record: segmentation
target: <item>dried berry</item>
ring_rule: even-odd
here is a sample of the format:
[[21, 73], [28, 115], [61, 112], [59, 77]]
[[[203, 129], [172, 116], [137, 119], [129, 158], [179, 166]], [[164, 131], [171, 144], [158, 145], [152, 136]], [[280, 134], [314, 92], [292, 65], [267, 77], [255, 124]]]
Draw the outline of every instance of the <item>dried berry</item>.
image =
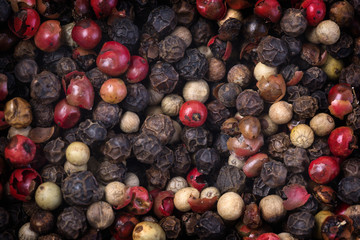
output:
[[65, 151], [66, 147], [65, 143], [61, 138], [57, 138], [55, 139], [50, 141], [44, 146], [43, 151], [46, 158], [50, 163], [58, 164], [60, 163], [61, 165], [62, 160], [64, 160], [65, 155]]
[[84, 171], [78, 172], [72, 174], [66, 178], [64, 180], [61, 187], [62, 194], [65, 201], [70, 205], [88, 206], [92, 203], [100, 200], [103, 195], [103, 191], [100, 187], [98, 183], [92, 173], [88, 171]]
[[140, 40], [139, 55], [146, 59], [150, 62], [156, 61], [158, 59], [159, 55], [158, 39], [157, 38], [150, 35], [151, 34], [143, 33], [141, 36]]
[[306, 87], [312, 92], [316, 91], [317, 90], [322, 89], [327, 79], [327, 76], [325, 72], [321, 69], [317, 67], [311, 67], [304, 72], [304, 75], [301, 81], [302, 81], [302, 84]]
[[95, 90], [99, 91], [103, 83], [109, 78], [106, 74], [101, 71], [96, 67], [87, 72], [86, 73], [87, 78], [89, 79], [91, 83]]
[[111, 23], [108, 29], [108, 34], [111, 39], [120, 43], [127, 47], [130, 51], [133, 50], [137, 43], [139, 39], [139, 31], [137, 26], [128, 18], [124, 17], [125, 18], [119, 17], [121, 18], [115, 18]]
[[245, 185], [246, 175], [238, 168], [234, 166], [228, 165], [226, 165], [221, 168], [217, 178], [216, 185], [222, 194], [223, 193], [230, 191], [235, 192], [240, 192], [244, 189]]
[[177, 145], [174, 150], [174, 163], [172, 168], [171, 169], [172, 172], [176, 175], [183, 175], [187, 174], [190, 168], [191, 164], [191, 159], [188, 152], [185, 147], [184, 145], [180, 144], [181, 145]]
[[201, 149], [195, 153], [195, 165], [199, 172], [203, 173], [203, 174], [207, 175], [211, 173], [219, 167], [220, 163], [220, 157], [216, 150], [212, 148], [205, 148]]
[[284, 185], [286, 181], [287, 173], [287, 169], [283, 163], [276, 161], [270, 161], [268, 162], [263, 164], [262, 170], [260, 175], [264, 183], [270, 187], [271, 188], [275, 188]]
[[56, 64], [56, 72], [58, 76], [63, 77], [69, 73], [77, 70], [77, 66], [75, 61], [72, 59], [68, 57], [62, 57]]
[[83, 122], [80, 123], [77, 131], [77, 135], [82, 142], [88, 145], [92, 145], [95, 142], [105, 140], [107, 134], [107, 130], [106, 129], [103, 125], [98, 122], [88, 119]]
[[226, 83], [222, 85], [221, 86], [218, 91], [218, 99], [224, 106], [229, 107], [235, 107], [236, 105], [236, 100], [237, 96], [241, 93], [241, 87], [238, 85], [240, 84], [229, 82], [231, 83]]
[[315, 226], [315, 220], [314, 216], [310, 213], [306, 212], [299, 212], [291, 214], [290, 214], [287, 221], [287, 226], [289, 230], [290, 233], [295, 236], [301, 238], [306, 238], [311, 236], [312, 231]]
[[293, 111], [301, 118], [305, 118], [303, 119], [314, 117], [317, 110], [318, 110], [318, 106], [317, 101], [316, 99], [310, 96], [302, 96], [298, 98], [293, 102]]
[[146, 118], [141, 128], [141, 131], [149, 135], [153, 135], [159, 139], [161, 143], [165, 145], [166, 144], [170, 141], [175, 131], [173, 123], [170, 117], [166, 115], [160, 114], [154, 114], [156, 115], [149, 116]]
[[301, 52], [302, 46], [302, 41], [299, 39], [294, 37], [286, 36], [288, 35], [283, 35], [281, 38], [282, 40], [286, 42], [288, 47], [289, 53], [290, 56], [293, 57], [297, 55]]
[[161, 38], [165, 36], [170, 34], [175, 28], [177, 24], [177, 20], [175, 12], [170, 7], [163, 5], [152, 10], [149, 15], [146, 23], [145, 26], [144, 26], [148, 33], [153, 34]]
[[280, 23], [281, 28], [284, 33], [289, 36], [294, 37], [300, 36], [300, 35], [304, 33], [307, 27], [307, 21], [301, 9], [290, 8], [286, 10], [285, 9], [284, 15], [281, 20]]
[[289, 171], [293, 172], [294, 173], [300, 173], [304, 172], [308, 165], [310, 161], [307, 155], [307, 151], [305, 149], [296, 147], [297, 148], [290, 148], [285, 151], [284, 156], [284, 162]]
[[116, 181], [119, 182], [124, 182], [125, 178], [126, 169], [124, 165], [120, 163], [118, 164], [112, 163], [108, 161], [103, 161], [105, 162], [101, 162], [96, 171], [96, 177], [99, 182], [105, 185], [110, 184], [108, 183]]
[[185, 43], [180, 37], [176, 36], [168, 35], [170, 36], [165, 37], [165, 39], [159, 42], [159, 56], [165, 61], [169, 63], [173, 63], [177, 62], [184, 56], [186, 48], [186, 44]]
[[209, 102], [206, 106], [208, 111], [208, 115], [206, 120], [209, 125], [209, 128], [219, 130], [224, 121], [229, 118], [231, 114], [229, 110], [219, 101], [217, 100], [216, 100]]
[[181, 139], [185, 146], [187, 150], [191, 153], [193, 153], [202, 148], [211, 145], [212, 141], [212, 136], [210, 132], [206, 129], [202, 127], [190, 128], [192, 127], [183, 127], [181, 135]]
[[235, 40], [238, 36], [240, 32], [241, 26], [241, 21], [235, 18], [229, 18], [221, 25], [218, 31], [219, 31], [219, 35], [218, 36], [221, 40], [226, 41], [231, 41]]
[[60, 186], [63, 180], [65, 179], [67, 175], [64, 169], [61, 165], [57, 165], [49, 164], [42, 169], [41, 176], [44, 182], [53, 182]]
[[138, 161], [142, 163], [149, 164], [153, 164], [155, 160], [156, 155], [161, 152], [162, 148], [161, 143], [154, 135], [143, 133], [142, 133], [136, 137], [135, 138], [133, 144], [133, 152]]
[[285, 151], [290, 147], [290, 137], [285, 132], [281, 132], [281, 133], [276, 134], [269, 137], [268, 140], [268, 150], [271, 156], [275, 158], [278, 158], [283, 159]]
[[119, 123], [119, 119], [121, 118], [122, 113], [122, 109], [116, 104], [112, 104], [102, 101], [100, 101], [94, 109], [93, 112], [93, 120], [101, 122], [106, 128], [112, 128]]
[[359, 190], [360, 182], [360, 178], [349, 176], [351, 177], [346, 177], [341, 180], [338, 185], [338, 197], [344, 202], [350, 205], [357, 204], [360, 200], [360, 188]]
[[181, 230], [181, 223], [179, 219], [174, 216], [170, 216], [162, 219], [161, 220], [159, 223], [165, 232], [167, 238], [170, 239], [177, 239], [180, 234]]
[[125, 134], [119, 134], [114, 137], [111, 138], [107, 141], [105, 143], [102, 148], [102, 152], [106, 160], [107, 160], [112, 163], [120, 163], [126, 161], [126, 159], [130, 156], [131, 150], [131, 146], [130, 142]]
[[[243, 64], [235, 64], [228, 72], [227, 77], [227, 81], [230, 83], [235, 83], [239, 85], [241, 87], [247, 87], [250, 83], [252, 79], [252, 74], [248, 66]], [[255, 74], [255, 69], [254, 72]]]
[[354, 87], [359, 87], [360, 85], [360, 66], [356, 64], [353, 63], [348, 66], [349, 67], [344, 68], [341, 72], [340, 78], [340, 82], [346, 83]]
[[341, 164], [341, 168], [345, 177], [349, 177], [351, 176], [355, 177], [360, 178], [360, 159], [358, 158], [351, 158], [346, 160]]
[[53, 214], [49, 211], [39, 210], [32, 215], [30, 221], [30, 226], [32, 230], [40, 234], [45, 234], [50, 232], [55, 224], [55, 218]]
[[340, 37], [340, 39], [335, 43], [331, 45], [328, 45], [326, 49], [331, 56], [337, 59], [342, 59], [347, 57], [351, 55], [353, 51], [353, 38], [349, 35], [345, 33], [343, 33]]
[[13, 127], [18, 128], [24, 128], [30, 125], [32, 121], [33, 118], [30, 104], [24, 99], [19, 97], [15, 97], [8, 101], [5, 106], [4, 111], [5, 121], [10, 125]]
[[185, 55], [180, 61], [175, 64], [175, 68], [176, 68], [180, 76], [186, 79], [187, 80], [195, 80], [204, 78], [208, 70], [209, 65], [207, 60], [205, 56], [197, 49], [192, 48], [194, 49], [190, 49], [186, 50]]
[[164, 189], [167, 183], [170, 178], [170, 175], [169, 170], [163, 170], [159, 169], [156, 167], [153, 166], [146, 170], [146, 175], [147, 181], [149, 184], [151, 186], [158, 189]]
[[298, 84], [299, 85], [291, 86], [287, 87], [286, 93], [287, 91], [288, 98], [287, 98], [289, 102], [293, 102], [294, 101], [298, 98], [302, 96], [309, 96], [310, 94], [310, 93], [309, 89], [303, 86]]
[[137, 113], [143, 111], [147, 106], [149, 102], [149, 96], [148, 92], [145, 87], [141, 84], [140, 83], [137, 83], [133, 84], [127, 85], [127, 94], [126, 98], [122, 101], [121, 105], [128, 111], [136, 112]]
[[56, 225], [58, 230], [61, 235], [69, 239], [76, 239], [86, 232], [86, 228], [87, 230], [87, 225], [85, 213], [83, 211], [76, 207], [67, 207], [58, 216]]
[[327, 142], [327, 138], [316, 138], [314, 141], [314, 142], [311, 147], [307, 149], [308, 153], [309, 153], [309, 157], [311, 161], [317, 159], [318, 157], [325, 156], [329, 156], [331, 152]]
[[259, 58], [262, 63], [272, 67], [276, 67], [284, 63], [286, 60], [288, 53], [288, 48], [286, 42], [278, 38], [270, 36], [267, 36], [262, 39], [259, 44], [257, 49]]
[[205, 18], [199, 17], [199, 18], [191, 27], [191, 33], [193, 37], [193, 41], [197, 46], [206, 45], [211, 37], [213, 36], [214, 32], [213, 33], [211, 22]]
[[329, 12], [329, 18], [335, 22], [341, 27], [345, 27], [350, 26], [354, 18], [354, 8], [352, 4], [347, 1], [339, 1], [332, 4], [330, 9]]
[[38, 72], [38, 66], [35, 60], [31, 59], [21, 59], [23, 60], [19, 61], [15, 67], [14, 71], [16, 79], [21, 82], [26, 83], [31, 82]]
[[50, 104], [42, 104], [41, 101], [37, 101], [32, 99], [30, 102], [32, 109], [33, 119], [32, 124], [38, 127], [49, 127], [53, 125], [54, 117], [54, 107]]
[[264, 109], [264, 102], [263, 100], [258, 93], [253, 90], [249, 89], [245, 90], [239, 94], [236, 100], [236, 107], [239, 113], [244, 116], [259, 116], [262, 112]]
[[198, 221], [195, 227], [195, 231], [196, 235], [202, 239], [222, 239], [225, 235], [225, 229], [226, 229], [223, 221], [221, 217], [217, 214], [211, 211], [208, 211], [204, 213]]

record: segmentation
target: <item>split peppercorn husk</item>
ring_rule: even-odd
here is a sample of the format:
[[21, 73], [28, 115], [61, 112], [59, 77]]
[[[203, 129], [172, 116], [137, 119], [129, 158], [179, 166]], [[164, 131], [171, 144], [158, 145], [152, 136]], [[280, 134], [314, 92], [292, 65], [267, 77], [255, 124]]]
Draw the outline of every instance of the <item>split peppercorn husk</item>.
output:
[[[142, 234], [152, 239], [243, 239], [252, 240], [278, 236], [282, 239], [328, 239], [357, 237], [360, 232], [360, 165], [358, 145], [360, 122], [360, 1], [309, 0], [303, 1], [263, 0], [218, 0], [208, 1], [180, 0], [110, 1], [90, 0], [22, 1], [0, 1], [0, 239], [141, 239]], [[333, 130], [320, 116], [320, 112], [333, 118]], [[114, 206], [90, 210], [100, 200]], [[92, 107], [84, 108], [89, 93], [94, 93]], [[113, 82], [124, 82], [121, 89], [106, 83], [111, 77]], [[331, 167], [321, 165], [322, 157], [331, 158]], [[180, 107], [192, 101], [202, 109]], [[60, 81], [67, 75], [76, 76], [64, 85]], [[295, 208], [285, 211], [293, 199], [297, 199]], [[94, 219], [100, 219], [107, 227], [94, 225]], [[175, 95], [181, 100], [174, 104], [168, 99]], [[55, 203], [62, 203], [55, 209], [46, 209]], [[72, 143], [83, 146], [79, 148], [67, 148]], [[111, 98], [122, 99], [116, 105]], [[200, 114], [204, 124], [198, 124]], [[228, 217], [238, 217], [229, 223]]]

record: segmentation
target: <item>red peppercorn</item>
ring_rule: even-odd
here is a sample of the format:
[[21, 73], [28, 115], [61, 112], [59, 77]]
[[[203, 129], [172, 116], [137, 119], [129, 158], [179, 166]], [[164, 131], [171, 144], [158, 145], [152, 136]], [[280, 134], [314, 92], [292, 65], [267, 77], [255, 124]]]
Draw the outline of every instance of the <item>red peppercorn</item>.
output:
[[340, 168], [339, 163], [335, 157], [327, 156], [323, 156], [318, 158], [311, 162], [308, 169], [308, 173], [311, 179], [315, 182], [319, 184], [326, 184], [333, 180], [339, 173], [340, 172]]
[[256, 240], [280, 240], [280, 238], [277, 234], [271, 233], [265, 233], [263, 234], [261, 234], [258, 238], [257, 236]]
[[254, 13], [258, 16], [265, 19], [266, 20], [275, 23], [279, 21], [282, 15], [282, 10], [280, 5], [278, 1], [276, 0], [258, 0], [255, 5], [254, 9]]
[[55, 107], [54, 112], [54, 122], [59, 126], [62, 128], [66, 129], [71, 128], [77, 124], [80, 118], [81, 114], [79, 107], [73, 106], [67, 103], [66, 99], [62, 99], [64, 100], [59, 101]]
[[26, 202], [26, 201], [30, 201], [37, 188], [42, 182], [41, 176], [34, 169], [30, 168], [23, 168], [21, 169], [15, 169], [12, 173], [9, 180], [9, 187], [11, 196], [19, 200]]
[[130, 54], [128, 49], [123, 45], [115, 41], [109, 41], [104, 44], [97, 58], [96, 63], [98, 68], [103, 72], [111, 76], [118, 76], [124, 73], [128, 68], [130, 64]]
[[100, 95], [102, 99], [106, 102], [111, 104], [115, 104], [119, 103], [124, 100], [127, 94], [127, 89], [125, 84], [124, 81], [118, 78], [113, 78], [106, 80], [102, 85], [100, 89]]
[[300, 7], [306, 10], [306, 18], [310, 26], [317, 26], [319, 22], [320, 22], [324, 19], [326, 12], [326, 6], [323, 0], [305, 0], [301, 5]]
[[226, 13], [226, 5], [225, 5], [223, 0], [196, 0], [196, 6], [199, 13], [204, 17], [211, 20], [218, 20], [222, 19], [225, 15]]
[[331, 114], [336, 117], [340, 119], [343, 119], [345, 115], [349, 114], [353, 109], [352, 105], [353, 101], [353, 95], [352, 90], [350, 85], [345, 83], [339, 83], [341, 84], [337, 84], [331, 88], [328, 94], [328, 103], [330, 104], [329, 109]]
[[166, 217], [172, 215], [174, 207], [174, 200], [173, 202], [174, 197], [174, 193], [170, 191], [160, 191], [154, 199], [154, 204], [153, 209], [156, 216], [160, 218]]
[[52, 52], [57, 50], [61, 45], [61, 34], [62, 30], [60, 24], [60, 22], [56, 20], [49, 20], [44, 22], [43, 22], [40, 26], [34, 37], [35, 45], [41, 50], [47, 52]]
[[228, 149], [230, 152], [234, 152], [238, 157], [244, 157], [253, 155], [259, 151], [260, 149], [264, 144], [264, 139], [262, 134], [260, 134], [257, 138], [253, 139], [249, 139], [245, 138], [241, 133], [240, 135], [228, 139], [227, 144]]
[[181, 107], [179, 112], [179, 116], [180, 120], [185, 126], [194, 127], [198, 127], [204, 124], [206, 120], [207, 116], [207, 110], [205, 105], [199, 101], [193, 100], [192, 100], [185, 102]]
[[113, 8], [115, 8], [117, 4], [118, 0], [91, 0], [91, 5], [95, 14], [98, 19], [103, 18], [105, 18], [111, 14]]
[[10, 163], [17, 167], [21, 166], [25, 166], [31, 162], [34, 159], [36, 151], [36, 146], [31, 139], [21, 135], [14, 135], [10, 140], [10, 141], [5, 148], [5, 159], [9, 159]]
[[226, 0], [227, 5], [232, 9], [238, 10], [247, 8], [252, 6], [254, 4], [250, 2], [252, 1], [244, 0]]
[[197, 168], [193, 168], [188, 174], [187, 177], [187, 181], [190, 186], [195, 188], [199, 191], [200, 191], [207, 186], [207, 184], [203, 177], [204, 177], [204, 174], [199, 172]]
[[356, 145], [357, 140], [354, 134], [354, 132], [352, 128], [344, 126], [343, 126], [333, 130], [330, 134], [330, 135], [328, 139], [328, 143], [331, 153], [336, 156], [343, 158], [345, 158], [349, 156], [357, 146]]
[[17, 37], [27, 39], [33, 37], [38, 30], [40, 25], [40, 17], [36, 10], [35, 10], [31, 8], [24, 8], [17, 12], [9, 19], [8, 24], [8, 25], [10, 29]]
[[198, 213], [203, 213], [212, 209], [213, 209], [219, 197], [215, 196], [211, 198], [195, 198], [193, 197], [188, 199], [188, 202], [190, 206], [192, 211]]
[[92, 49], [96, 47], [99, 42], [100, 42], [102, 37], [102, 33], [100, 28], [96, 22], [90, 19], [83, 19], [76, 23], [73, 29], [72, 30], [72, 39], [81, 47], [85, 49]]
[[140, 186], [130, 187], [129, 193], [131, 197], [131, 201], [130, 202], [127, 206], [128, 211], [133, 214], [136, 215], [143, 215], [149, 212], [151, 209], [153, 205], [153, 200], [151, 196], [147, 190], [143, 187]]
[[122, 212], [117, 215], [113, 225], [110, 229], [110, 231], [113, 237], [117, 240], [131, 240], [132, 238], [132, 232], [138, 222], [139, 224], [139, 220], [132, 214], [124, 212]]
[[126, 73], [126, 80], [130, 83], [136, 83], [141, 81], [146, 78], [147, 74], [148, 74], [149, 66], [147, 60], [139, 56], [131, 56], [131, 61]]

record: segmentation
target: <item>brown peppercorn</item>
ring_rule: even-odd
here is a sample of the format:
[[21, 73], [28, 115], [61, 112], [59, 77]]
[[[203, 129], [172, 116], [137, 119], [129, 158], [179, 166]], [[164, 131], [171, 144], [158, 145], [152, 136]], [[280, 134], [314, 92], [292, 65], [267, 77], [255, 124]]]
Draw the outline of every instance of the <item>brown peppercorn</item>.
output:
[[17, 80], [24, 83], [28, 83], [31, 82], [38, 72], [38, 66], [35, 60], [31, 59], [21, 59], [17, 64], [14, 69], [15, 76]]
[[103, 83], [109, 78], [106, 74], [102, 72], [96, 67], [87, 72], [86, 73], [87, 78], [89, 79], [91, 83], [95, 90], [99, 91]]
[[269, 137], [268, 140], [268, 151], [269, 153], [272, 157], [282, 159], [286, 150], [290, 147], [290, 139], [289, 135], [284, 132], [282, 132], [277, 134], [276, 134]]
[[330, 9], [329, 12], [329, 17], [332, 21], [336, 22], [339, 26], [340, 27], [346, 27], [350, 26], [354, 18], [354, 9], [352, 5], [347, 1], [339, 1], [332, 4]]
[[76, 133], [77, 137], [84, 143], [90, 146], [92, 143], [93, 145], [94, 142], [106, 140], [105, 139], [107, 135], [107, 131], [105, 127], [97, 121], [93, 121], [89, 119], [88, 119], [83, 122], [80, 123]]
[[342, 59], [347, 57], [351, 55], [353, 51], [353, 39], [349, 34], [343, 33], [342, 33], [338, 41], [335, 43], [331, 45], [328, 45], [326, 49], [331, 56], [337, 59]]
[[58, 76], [63, 77], [67, 74], [76, 70], [77, 70], [77, 66], [75, 61], [72, 59], [68, 57], [62, 57], [56, 64], [56, 72]]
[[65, 152], [66, 148], [65, 143], [61, 138], [57, 138], [55, 139], [50, 141], [44, 146], [43, 151], [46, 159], [51, 163], [57, 164], [61, 164], [63, 161], [65, 156]]
[[311, 147], [307, 149], [308, 153], [309, 153], [309, 157], [311, 161], [316, 159], [321, 156], [328, 156], [331, 154], [330, 149], [327, 142], [327, 138], [315, 138], [314, 142]]
[[278, 125], [273, 122], [269, 116], [270, 115], [264, 115], [259, 118], [259, 121], [260, 119], [262, 133], [266, 136], [270, 136], [274, 134], [278, 131]]
[[121, 104], [127, 111], [131, 111], [137, 113], [142, 111], [148, 106], [149, 102], [149, 95], [147, 89], [140, 83], [134, 83], [136, 84], [131, 84], [127, 85], [127, 93], [126, 97], [121, 103]]
[[45, 234], [51, 232], [51, 231], [55, 224], [55, 218], [53, 214], [49, 211], [39, 210], [32, 215], [30, 221], [30, 226], [32, 230], [40, 234]]
[[211, 82], [216, 82], [220, 81], [225, 77], [226, 71], [226, 66], [224, 62], [217, 58], [213, 57], [209, 59], [209, 70], [207, 74], [207, 80]]
[[185, 55], [180, 61], [175, 64], [175, 67], [180, 76], [186, 80], [194, 80], [203, 79], [208, 71], [209, 67], [209, 66], [208, 62], [206, 58], [199, 50], [195, 48], [191, 48], [191, 49], [186, 50]]
[[177, 239], [181, 231], [181, 223], [179, 219], [174, 216], [167, 216], [169, 217], [162, 218], [159, 223], [165, 232], [167, 238], [170, 239]]
[[159, 59], [159, 53], [158, 38], [154, 37], [147, 33], [143, 33], [140, 38], [140, 46], [138, 51], [139, 51], [140, 56], [141, 56], [146, 59], [150, 62], [153, 62]]
[[68, 239], [77, 239], [86, 231], [87, 227], [86, 217], [84, 213], [80, 208], [74, 207], [67, 207], [60, 213], [57, 219], [57, 229], [60, 234], [64, 237]]
[[190, 169], [191, 163], [191, 159], [188, 152], [183, 144], [180, 144], [176, 146], [174, 150], [174, 162], [172, 167], [170, 170], [176, 175], [178, 175], [183, 176], [187, 174]]
[[17, 59], [35, 58], [38, 52], [38, 48], [35, 46], [34, 41], [33, 42], [31, 38], [30, 40], [23, 40], [21, 41], [15, 46], [13, 54], [14, 58]]
[[239, 127], [239, 121], [235, 118], [230, 118], [223, 122], [223, 123], [221, 127], [221, 131], [226, 134], [231, 136], [235, 136], [240, 134], [241, 133]]
[[286, 183], [287, 172], [287, 168], [285, 166], [282, 162], [272, 160], [263, 164], [263, 165], [260, 176], [265, 184], [269, 186], [270, 188], [274, 188], [282, 186]]
[[96, 177], [99, 182], [105, 185], [109, 184], [109, 183], [114, 181], [123, 182], [125, 178], [126, 169], [123, 164], [118, 164], [112, 163], [108, 161], [103, 161], [105, 162], [101, 162], [96, 171]]
[[162, 148], [161, 142], [154, 135], [143, 133], [142, 133], [136, 137], [135, 138], [133, 144], [132, 143], [133, 152], [138, 161], [142, 163], [149, 164], [153, 164], [155, 159], [156, 155], [161, 152]]
[[222, 23], [218, 31], [219, 33], [218, 35], [219, 39], [223, 40], [224, 41], [231, 41], [235, 40], [238, 36], [240, 32], [241, 26], [241, 21], [238, 19], [234, 18], [230, 18], [228, 19]]
[[190, 29], [193, 37], [193, 41], [196, 46], [206, 45], [211, 37], [215, 34], [214, 33], [212, 29], [211, 22], [208, 20], [202, 17], [199, 17], [197, 21], [192, 25]]
[[141, 132], [151, 135], [153, 135], [159, 139], [161, 143], [165, 145], [170, 141], [172, 137], [175, 132], [175, 129], [172, 121], [170, 117], [166, 115], [162, 114], [154, 114], [156, 115], [149, 116], [146, 118], [141, 128]]
[[353, 176], [359, 178], [360, 178], [360, 159], [355, 157], [355, 158], [346, 159], [341, 165], [341, 169], [345, 177], [348, 177]]
[[43, 71], [32, 79], [31, 86], [31, 91], [30, 93], [32, 98], [38, 101], [41, 101], [42, 104], [49, 104], [55, 102], [60, 97], [61, 85], [59, 79], [52, 73], [47, 71]]
[[242, 35], [248, 40], [251, 42], [255, 42], [259, 41], [262, 37], [264, 37], [268, 35], [269, 27], [270, 26], [266, 24], [265, 20], [259, 17], [254, 14], [252, 14], [243, 21], [242, 31]]
[[262, 77], [262, 79], [258, 81], [256, 85], [259, 89], [260, 95], [265, 101], [269, 102], [273, 102], [281, 100], [285, 95], [286, 91], [286, 86], [285, 81], [281, 74], [276, 74], [278, 75], [272, 75], [267, 78]]
[[160, 58], [169, 63], [173, 63], [179, 61], [184, 55], [186, 49], [186, 45], [185, 43], [180, 37], [176, 36], [168, 35], [170, 36], [165, 37], [165, 39], [159, 42], [159, 54]]
[[273, 37], [269, 35], [269, 36], [264, 37], [260, 42], [257, 48], [258, 55], [259, 59], [262, 63], [272, 67], [276, 67], [284, 63], [286, 60], [288, 53], [288, 48], [285, 41], [275, 37]]
[[5, 120], [7, 123], [13, 127], [18, 128], [24, 128], [30, 125], [32, 121], [33, 118], [30, 104], [24, 99], [19, 97], [15, 97], [8, 101], [5, 106], [4, 110]]
[[316, 99], [310, 96], [302, 96], [298, 98], [293, 102], [293, 111], [301, 118], [305, 118], [303, 119], [314, 117], [316, 112], [318, 109], [318, 104]]
[[236, 105], [236, 99], [237, 97], [241, 92], [242, 91], [240, 85], [235, 83], [226, 83], [221, 85], [217, 93], [218, 96], [217, 97], [219, 101], [227, 107], [235, 107]]
[[193, 22], [194, 18], [196, 15], [196, 11], [194, 5], [189, 2], [185, 0], [181, 0], [174, 3], [173, 4], [172, 9], [175, 11], [177, 18], [178, 25], [181, 25], [188, 26]]
[[31, 99], [30, 102], [32, 109], [33, 118], [32, 125], [38, 127], [49, 127], [53, 125], [54, 117], [54, 107], [50, 104], [42, 104], [42, 102]]
[[313, 230], [315, 226], [315, 219], [313, 215], [311, 213], [307, 212], [297, 212], [289, 215], [286, 226], [289, 230], [290, 233], [296, 237], [303, 239], [306, 239], [310, 237]]
[[173, 31], [177, 24], [177, 18], [175, 13], [174, 10], [167, 6], [163, 5], [152, 10], [149, 15], [146, 23], [145, 25], [147, 26], [144, 26], [148, 33], [150, 33], [161, 38], [169, 34]]
[[206, 120], [209, 125], [209, 129], [219, 130], [221, 126], [226, 119], [230, 117], [231, 114], [228, 108], [227, 108], [218, 100], [214, 100], [205, 105], [207, 106], [208, 113], [207, 118]]
[[224, 165], [220, 170], [220, 171], [217, 177], [216, 184], [217, 188], [219, 189], [222, 194], [229, 191], [236, 192], [241, 192], [245, 187], [246, 175], [238, 168], [234, 166], [228, 165]]
[[230, 83], [235, 83], [240, 85], [240, 87], [246, 87], [250, 84], [252, 76], [252, 74], [248, 67], [246, 65], [242, 64], [236, 64], [230, 69], [227, 75], [227, 81]]
[[200, 220], [201, 216], [200, 214], [192, 212], [189, 212], [182, 215], [181, 220], [184, 227], [185, 232], [187, 236], [194, 236], [195, 234], [195, 227], [198, 221]]
[[126, 161], [126, 159], [130, 156], [131, 150], [131, 146], [130, 142], [128, 138], [125, 134], [119, 134], [115, 136], [106, 141], [102, 147], [102, 152], [106, 160], [107, 160], [112, 163], [120, 163]]
[[303, 43], [302, 48], [300, 55], [301, 59], [303, 60], [307, 63], [314, 66], [319, 66], [324, 64], [327, 58], [327, 52], [321, 49], [316, 45], [311, 43]]
[[44, 182], [53, 182], [60, 186], [62, 182], [66, 177], [67, 175], [64, 169], [61, 165], [48, 164], [42, 169], [41, 176]]
[[236, 107], [239, 113], [244, 116], [259, 116], [262, 112], [264, 109], [264, 102], [263, 100], [258, 93], [253, 90], [249, 89], [245, 90], [239, 94], [236, 100]]
[[310, 162], [306, 150], [302, 148], [297, 147], [295, 148], [290, 148], [285, 151], [284, 156], [284, 163], [289, 171], [295, 173], [300, 173], [304, 172]]
[[146, 176], [148, 184], [153, 187], [159, 189], [164, 189], [167, 183], [170, 178], [170, 175], [169, 170], [163, 170], [159, 169], [156, 167], [153, 166], [146, 170]]
[[340, 78], [340, 82], [343, 82], [348, 84], [354, 87], [359, 87], [360, 85], [360, 66], [356, 64], [353, 63], [348, 66], [349, 67], [344, 68], [341, 72]]
[[260, 215], [260, 210], [256, 203], [251, 203], [248, 205], [246, 205], [243, 219], [243, 223], [252, 229], [255, 229], [261, 226], [262, 222]]
[[293, 37], [297, 37], [304, 33], [307, 27], [307, 21], [304, 15], [304, 13], [302, 9], [289, 8], [287, 9], [286, 9], [282, 18], [281, 17], [280, 25], [283, 32], [287, 35]]
[[112, 104], [102, 101], [100, 101], [97, 105], [93, 111], [93, 120], [101, 122], [106, 128], [112, 128], [119, 123], [119, 119], [121, 118], [122, 113], [122, 109], [116, 104]]
[[179, 26], [175, 28], [175, 29], [171, 34], [172, 36], [176, 36], [183, 40], [187, 48], [188, 47], [191, 45], [192, 41], [192, 37], [191, 33], [189, 29], [183, 26]]
[[181, 135], [181, 139], [187, 150], [191, 153], [193, 153], [200, 149], [204, 147], [210, 146], [212, 142], [212, 133], [203, 127], [192, 128], [190, 127], [183, 127]]
[[87, 220], [91, 226], [98, 230], [103, 230], [110, 226], [114, 221], [115, 217], [115, 215], [111, 205], [108, 203], [103, 201], [99, 201], [90, 205], [86, 213]]
[[246, 138], [250, 139], [254, 139], [256, 138], [260, 135], [261, 131], [261, 125], [259, 120], [258, 119], [258, 118], [250, 116], [245, 116], [247, 117], [242, 118], [239, 123], [239, 129], [242, 135]]

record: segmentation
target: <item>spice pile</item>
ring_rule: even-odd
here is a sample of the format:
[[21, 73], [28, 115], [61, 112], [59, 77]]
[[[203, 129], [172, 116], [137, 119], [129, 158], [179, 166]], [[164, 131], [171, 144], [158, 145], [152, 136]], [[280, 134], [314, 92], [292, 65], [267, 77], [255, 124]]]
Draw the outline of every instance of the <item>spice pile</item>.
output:
[[360, 155], [357, 145], [360, 126], [360, 0], [343, 0], [170, 0], [0, 0], [0, 239], [42, 240], [73, 239], [157, 240], [170, 239], [284, 240], [299, 239], [360, 239]]

